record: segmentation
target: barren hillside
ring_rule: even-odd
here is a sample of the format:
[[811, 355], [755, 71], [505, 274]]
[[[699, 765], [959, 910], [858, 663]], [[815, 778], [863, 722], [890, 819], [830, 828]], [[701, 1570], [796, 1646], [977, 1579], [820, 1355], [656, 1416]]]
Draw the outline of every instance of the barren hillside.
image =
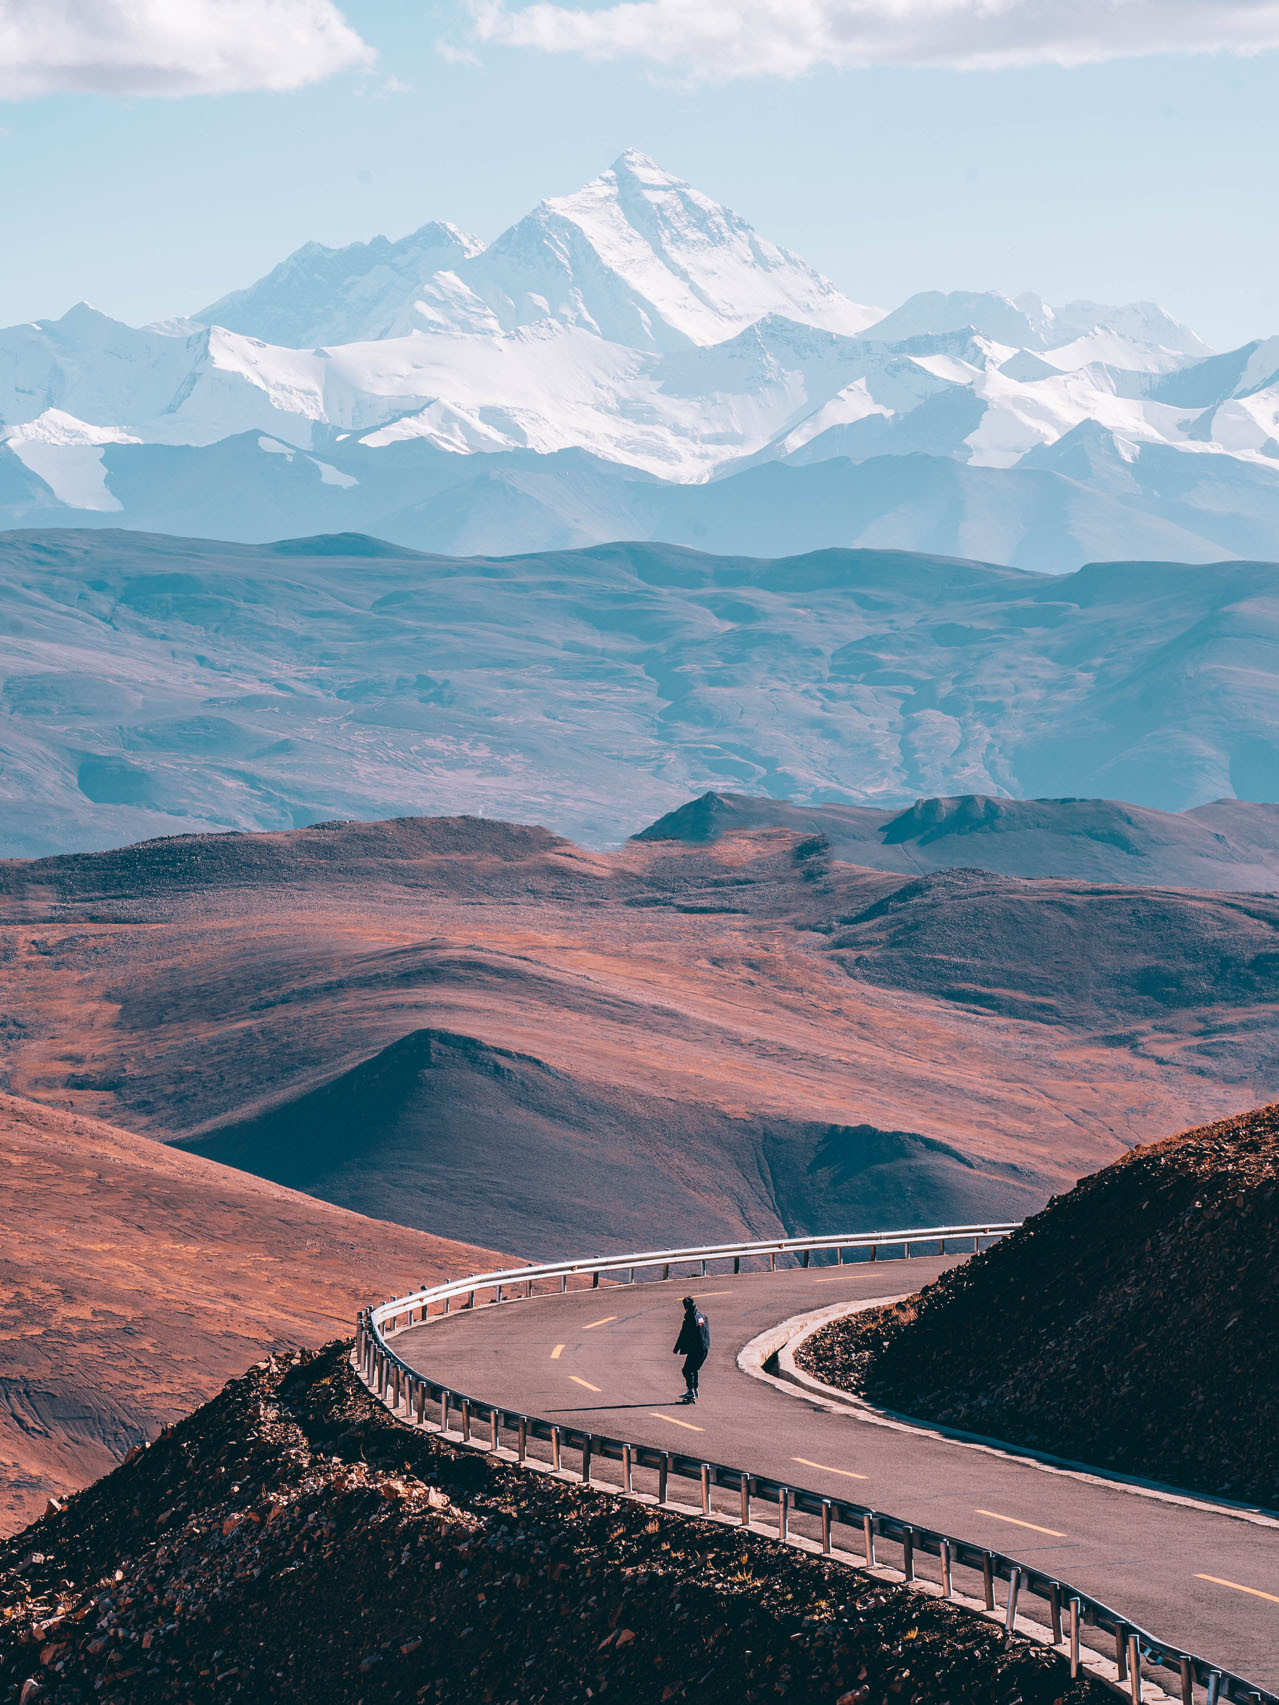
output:
[[777, 829], [729, 836], [708, 847], [643, 842], [600, 856], [537, 829], [471, 819], [400, 819], [257, 835], [189, 836], [114, 851], [0, 866], [2, 1066], [13, 1093], [104, 1117], [374, 1215], [525, 1255], [729, 1235], [1022, 1214], [1140, 1139], [1261, 1100], [1279, 1073], [1279, 1011], [1272, 969], [1279, 939], [1279, 900], [1016, 879], [958, 870], [912, 879], [838, 863], [822, 840]]
[[804, 1355], [812, 1369], [902, 1411], [1131, 1473], [1279, 1509], [1279, 1436], [1272, 1418], [1279, 1381], [1279, 1275], [1273, 1250], [1279, 1195], [1279, 1104], [1144, 1146], [1081, 1183], [984, 1255], [944, 1275], [909, 1302], [828, 1326], [811, 1340]]
[[315, 1345], [349, 1328], [359, 1305], [422, 1280], [490, 1264], [480, 1252], [399, 1227], [381, 1224], [178, 1152], [92, 1118], [0, 1095], [0, 1528], [9, 1532], [40, 1513], [48, 1496], [83, 1486], [273, 1347]]

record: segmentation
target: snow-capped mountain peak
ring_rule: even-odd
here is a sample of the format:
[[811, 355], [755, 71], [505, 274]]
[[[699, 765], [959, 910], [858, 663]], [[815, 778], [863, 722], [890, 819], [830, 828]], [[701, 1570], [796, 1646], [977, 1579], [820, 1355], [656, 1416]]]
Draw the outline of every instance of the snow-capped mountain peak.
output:
[[[642, 153], [631, 149], [578, 190], [543, 201], [486, 246], [451, 224], [334, 248], [308, 242], [256, 283], [186, 319], [133, 329], [81, 303], [60, 318], [0, 330], [0, 515], [10, 526], [73, 513], [191, 532], [261, 538], [353, 527], [432, 547], [516, 548], [649, 535], [711, 543], [710, 516], [750, 549], [853, 541], [1041, 563], [1110, 555], [1274, 554], [1279, 514], [1279, 340], [1257, 341], [1218, 356], [1156, 304], [1111, 305], [984, 291], [920, 293], [886, 316], [858, 306], [802, 260]], [[736, 493], [758, 477], [761, 506], [747, 522]]]
[[580, 328], [632, 348], [667, 350], [717, 343], [771, 313], [849, 335], [858, 333], [880, 316], [878, 311], [856, 305], [801, 259], [759, 235], [744, 220], [636, 150], [627, 150], [604, 172], [573, 193], [546, 200], [502, 234], [485, 251], [430, 282], [411, 311], [400, 318], [395, 330], [510, 332], [547, 323]]
[[866, 334], [877, 342], [898, 343], [919, 336], [971, 329], [999, 343], [1034, 352], [1053, 352], [1054, 364], [1063, 370], [1099, 360], [1135, 370], [1164, 371], [1212, 353], [1197, 335], [1156, 304], [1144, 302], [1115, 306], [1080, 300], [1055, 308], [1032, 292], [1013, 299], [997, 291], [920, 292], [874, 324]]
[[394, 242], [382, 236], [334, 249], [314, 242], [306, 243], [251, 286], [221, 298], [192, 317], [200, 324], [215, 324], [278, 346], [304, 347], [365, 341], [389, 336], [426, 283], [437, 272], [455, 266], [481, 251], [481, 241], [447, 222], [431, 222]]

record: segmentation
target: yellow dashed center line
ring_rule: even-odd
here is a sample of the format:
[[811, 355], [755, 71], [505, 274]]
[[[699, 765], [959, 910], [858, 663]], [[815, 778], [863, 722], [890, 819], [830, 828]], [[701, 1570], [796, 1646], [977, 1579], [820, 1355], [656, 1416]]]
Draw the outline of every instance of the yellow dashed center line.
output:
[[679, 1418], [658, 1412], [650, 1412], [653, 1417], [691, 1431], [704, 1432], [702, 1428]]
[[559, 1359], [566, 1346], [562, 1343], [555, 1346], [550, 1353], [550, 1359]]
[[977, 1509], [975, 1513], [980, 1515], [1052, 1537], [1067, 1538], [1065, 1533], [985, 1509]]
[[594, 1393], [599, 1393], [601, 1388], [575, 1375], [570, 1376], [571, 1381]]
[[735, 1294], [731, 1291], [724, 1290], [713, 1292], [706, 1292], [698, 1290], [689, 1293], [700, 1299], [704, 1299], [714, 1297], [720, 1297]]
[[588, 1330], [616, 1321], [619, 1317], [614, 1316], [607, 1316], [587, 1324], [581, 1329]]
[[1207, 1582], [1232, 1589], [1267, 1601], [1279, 1605], [1279, 1596], [1251, 1587], [1209, 1574], [1196, 1574], [1195, 1578]]
[[825, 1472], [852, 1479], [865, 1480], [869, 1476], [823, 1464], [800, 1457], [793, 1457], [792, 1461], [798, 1464]]

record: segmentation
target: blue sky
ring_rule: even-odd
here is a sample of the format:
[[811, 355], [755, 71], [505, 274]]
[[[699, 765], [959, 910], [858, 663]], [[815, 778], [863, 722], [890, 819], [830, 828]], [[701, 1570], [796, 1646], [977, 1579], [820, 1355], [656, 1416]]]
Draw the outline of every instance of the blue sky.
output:
[[[294, 89], [156, 96], [65, 89], [44, 73], [26, 98], [0, 100], [0, 217], [6, 263], [0, 276], [0, 323], [58, 314], [80, 297], [130, 322], [190, 311], [260, 274], [303, 240], [339, 243], [446, 217], [488, 239], [545, 195], [572, 190], [634, 144], [820, 266], [854, 299], [889, 308], [919, 288], [1035, 289], [1050, 300], [1155, 298], [1221, 348], [1279, 330], [1279, 53], [1192, 52], [974, 69], [906, 63], [914, 50], [891, 46], [876, 64], [816, 63], [798, 75], [709, 75], [694, 43], [681, 63], [661, 64], [645, 46], [600, 59], [518, 43], [519, 32], [504, 25], [477, 42], [472, 15], [448, 4], [347, 0], [340, 11], [377, 60]], [[36, 0], [0, 0], [0, 50], [5, 33]], [[251, 10], [254, 0], [210, 0]]]

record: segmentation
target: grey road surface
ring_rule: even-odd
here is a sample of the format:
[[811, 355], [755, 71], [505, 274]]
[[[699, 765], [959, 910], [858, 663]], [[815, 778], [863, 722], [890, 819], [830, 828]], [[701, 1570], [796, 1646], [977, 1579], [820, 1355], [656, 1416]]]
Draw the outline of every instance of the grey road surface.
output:
[[[699, 1456], [832, 1496], [841, 1496], [1000, 1551], [1059, 1576], [1153, 1632], [1272, 1690], [1279, 1690], [1279, 1525], [1261, 1525], [1203, 1502], [1174, 1502], [1095, 1477], [1054, 1472], [1024, 1460], [907, 1430], [884, 1429], [848, 1413], [829, 1413], [739, 1371], [735, 1356], [744, 1343], [784, 1318], [841, 1301], [904, 1294], [936, 1275], [949, 1261], [927, 1259], [606, 1287], [452, 1315], [397, 1335], [395, 1349], [412, 1367], [471, 1396], [565, 1424]], [[672, 1354], [685, 1293], [697, 1295], [711, 1322], [713, 1344], [696, 1407], [679, 1406], [681, 1364]]]

